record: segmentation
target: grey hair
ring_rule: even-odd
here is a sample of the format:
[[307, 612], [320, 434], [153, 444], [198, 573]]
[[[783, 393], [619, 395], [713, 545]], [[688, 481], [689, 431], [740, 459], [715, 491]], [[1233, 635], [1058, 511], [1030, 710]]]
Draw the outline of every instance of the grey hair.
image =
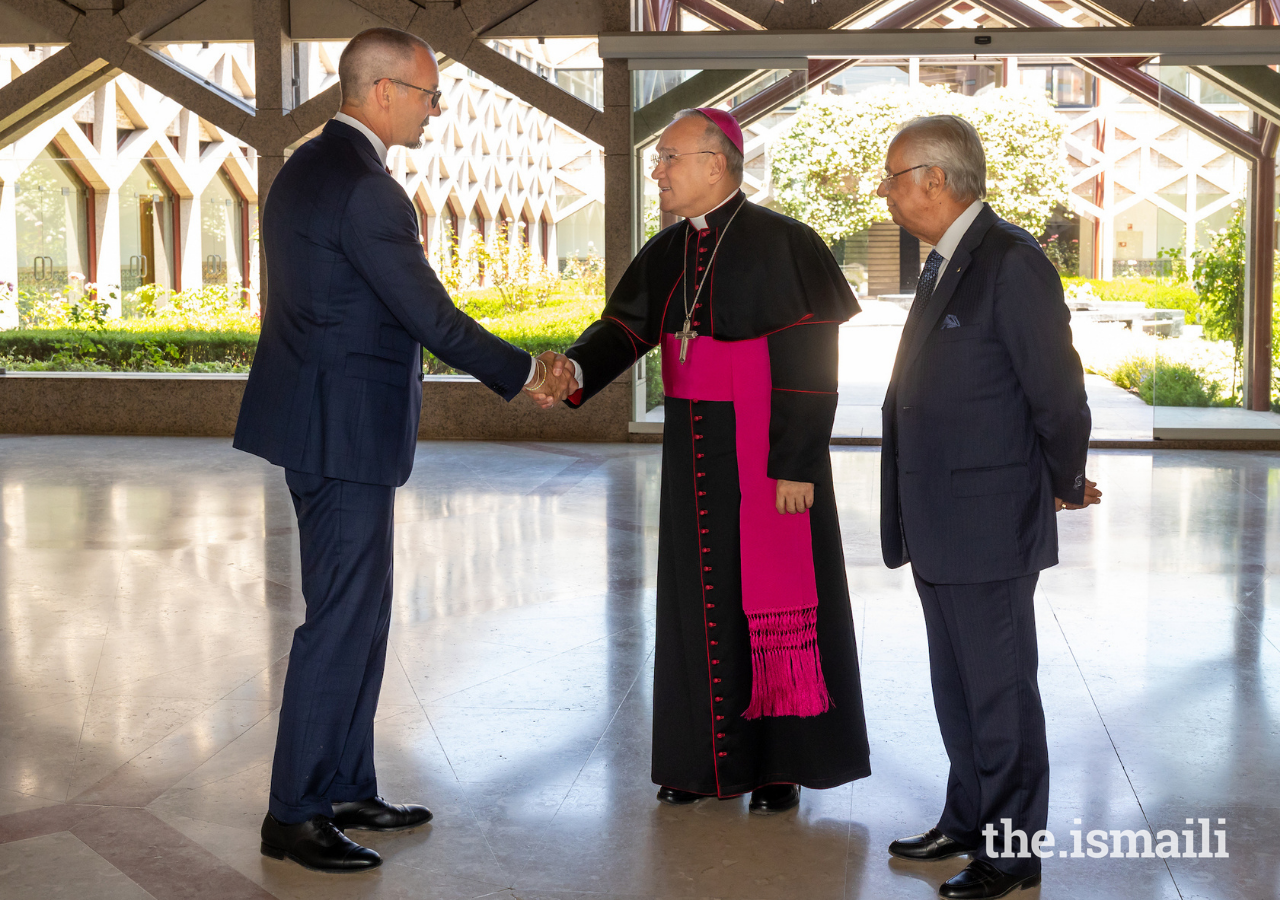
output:
[[[973, 125], [964, 119], [954, 115], [937, 115], [915, 118], [902, 127], [894, 137], [894, 141], [909, 139], [911, 161], [917, 164], [940, 168], [946, 174], [946, 186], [957, 200], [985, 199], [986, 195], [986, 158], [981, 140]], [[914, 174], [918, 180], [924, 176], [926, 170], [917, 170]]]
[[709, 116], [697, 109], [688, 108], [678, 111], [673, 118], [673, 122], [695, 117], [706, 123], [703, 137], [717, 153], [722, 153], [727, 159], [727, 173], [740, 184], [743, 180], [744, 164], [744, 155]]
[[339, 76], [343, 105], [359, 106], [376, 80], [389, 77], [403, 79], [419, 50], [434, 53], [428, 43], [417, 36], [395, 28], [377, 27], [362, 31], [352, 38], [342, 52], [339, 62]]

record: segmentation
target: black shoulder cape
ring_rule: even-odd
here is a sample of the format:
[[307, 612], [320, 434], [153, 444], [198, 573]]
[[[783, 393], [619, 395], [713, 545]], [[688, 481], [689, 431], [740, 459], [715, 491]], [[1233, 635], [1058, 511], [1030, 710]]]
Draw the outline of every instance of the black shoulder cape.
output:
[[720, 241], [708, 282], [699, 298], [705, 307], [697, 333], [731, 341], [760, 338], [797, 324], [842, 323], [860, 311], [853, 292], [828, 247], [813, 230], [801, 222], [748, 201], [742, 191], [706, 217], [708, 233], [700, 233], [686, 219], [661, 231], [642, 247], [611, 294], [600, 317], [566, 353], [583, 367], [586, 391], [571, 404], [575, 406], [607, 384], [650, 349], [660, 344], [663, 331], [678, 332], [684, 319], [685, 274], [688, 269], [688, 298], [692, 303], [698, 276], [696, 244]]

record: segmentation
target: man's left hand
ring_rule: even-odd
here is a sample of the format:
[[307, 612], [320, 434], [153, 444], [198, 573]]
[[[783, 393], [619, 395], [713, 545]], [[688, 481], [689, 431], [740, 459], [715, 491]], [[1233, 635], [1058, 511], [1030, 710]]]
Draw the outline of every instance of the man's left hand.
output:
[[1100, 504], [1102, 495], [1101, 491], [1097, 487], [1096, 482], [1086, 479], [1085, 486], [1084, 501], [1080, 504], [1069, 503], [1058, 498], [1055, 498], [1055, 513], [1064, 509], [1071, 510], [1076, 510], [1083, 509], [1091, 505]]
[[776, 506], [778, 512], [792, 514], [804, 512], [812, 507], [814, 500], [814, 483], [797, 482], [780, 479], [777, 481]]

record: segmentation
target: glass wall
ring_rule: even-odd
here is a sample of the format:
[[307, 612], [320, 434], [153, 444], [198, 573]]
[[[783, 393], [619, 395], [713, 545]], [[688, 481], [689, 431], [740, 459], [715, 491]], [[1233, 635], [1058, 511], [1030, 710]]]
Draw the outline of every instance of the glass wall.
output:
[[243, 239], [244, 202], [225, 173], [220, 170], [206, 188], [201, 199], [201, 225], [202, 279], [204, 284], [244, 284]]
[[15, 187], [17, 229], [18, 287], [28, 290], [61, 291], [73, 277], [83, 280], [88, 273], [88, 239], [87, 190], [72, 168], [55, 154], [52, 148], [46, 148], [18, 177]]
[[[1258, 176], [1267, 168], [1275, 172], [1275, 158], [1260, 160], [1213, 145], [1181, 125], [1174, 140], [1162, 137], [1159, 153], [1174, 155], [1185, 145], [1199, 152], [1184, 153], [1187, 171], [1158, 196], [1177, 208], [1177, 227], [1166, 234], [1177, 242], [1160, 252], [1167, 264], [1157, 274], [1160, 285], [1181, 285], [1189, 294], [1185, 308], [1165, 308], [1141, 326], [1149, 337], [1144, 353], [1133, 358], [1140, 371], [1137, 390], [1154, 411], [1153, 436], [1164, 439], [1280, 440], [1280, 416], [1276, 412], [1277, 369], [1275, 300], [1278, 290], [1274, 270], [1269, 285], [1259, 278], [1258, 268], [1278, 261], [1274, 239], [1262, 247], [1255, 238], [1265, 216], [1274, 224], [1279, 213], [1275, 195], [1260, 201], [1255, 195], [1261, 183], [1270, 195], [1275, 186]], [[1153, 64], [1145, 70], [1159, 79], [1159, 112], [1170, 119], [1184, 121], [1199, 109], [1212, 113], [1197, 130], [1212, 130], [1220, 143], [1247, 144], [1249, 136], [1258, 134], [1255, 117], [1245, 105], [1194, 71]], [[1264, 323], [1255, 321], [1254, 304], [1265, 298], [1271, 300], [1272, 349], [1254, 358], [1254, 336]]]
[[968, 96], [977, 96], [1001, 85], [1001, 64], [995, 63], [960, 63], [954, 64], [933, 62], [927, 66], [921, 65], [919, 83], [923, 85], [946, 85], [950, 91]]
[[485, 41], [488, 46], [525, 68], [596, 108], [603, 108], [603, 64], [599, 56], [597, 38], [516, 38]]
[[604, 207], [602, 203], [593, 201], [560, 220], [556, 225], [556, 242], [560, 268], [562, 269], [570, 259], [585, 259], [591, 256], [604, 257]]
[[1017, 70], [1018, 82], [1025, 87], [1044, 92], [1058, 109], [1093, 107], [1097, 102], [1097, 80], [1095, 75], [1067, 62], [1045, 62], [1037, 61], [1030, 64], [1019, 64]]
[[603, 108], [603, 69], [557, 69], [555, 75], [555, 82], [562, 89], [576, 97], [598, 108]]
[[122, 289], [127, 293], [145, 284], [154, 284], [174, 290], [174, 196], [151, 162], [141, 162], [121, 186], [119, 193], [121, 273]]

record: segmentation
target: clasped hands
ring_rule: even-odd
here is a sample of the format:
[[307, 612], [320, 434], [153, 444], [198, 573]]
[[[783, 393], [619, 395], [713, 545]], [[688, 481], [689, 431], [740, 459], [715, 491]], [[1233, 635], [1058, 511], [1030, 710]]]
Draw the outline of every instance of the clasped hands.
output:
[[1079, 504], [1070, 503], [1055, 497], [1055, 512], [1065, 510], [1078, 510], [1083, 509], [1091, 505], [1100, 504], [1102, 495], [1095, 481], [1085, 479], [1085, 490], [1083, 503]]
[[535, 366], [534, 376], [524, 388], [534, 402], [543, 409], [549, 409], [578, 390], [579, 386], [574, 376], [575, 371], [571, 362], [565, 355], [547, 351], [537, 357], [539, 364]]

